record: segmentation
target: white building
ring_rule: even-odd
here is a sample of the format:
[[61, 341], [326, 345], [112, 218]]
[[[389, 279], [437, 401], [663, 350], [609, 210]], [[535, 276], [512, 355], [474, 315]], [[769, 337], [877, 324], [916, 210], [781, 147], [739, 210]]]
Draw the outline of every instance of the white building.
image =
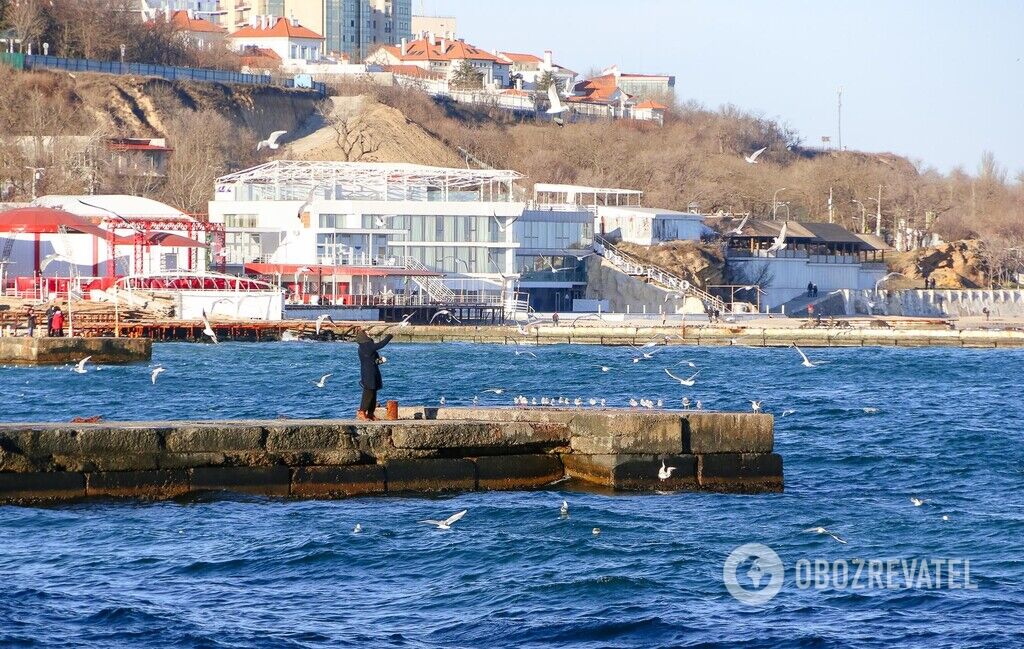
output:
[[272, 52], [284, 62], [297, 60], [301, 61], [318, 60], [324, 55], [324, 37], [317, 33], [299, 24], [298, 21], [282, 17], [262, 16], [254, 16], [250, 24], [230, 34], [227, 38], [232, 48], [240, 52]]
[[577, 73], [569, 69], [554, 63], [551, 50], [545, 50], [542, 57], [528, 53], [506, 52], [497, 52], [500, 59], [509, 62], [511, 77], [522, 81], [521, 90], [535, 90], [537, 82], [546, 74], [550, 73], [556, 82], [558, 89], [563, 93], [569, 91], [573, 86]]
[[482, 87], [509, 87], [511, 62], [483, 49], [446, 35], [437, 36], [431, 32], [422, 37], [409, 41], [403, 37], [398, 45], [384, 45], [366, 58], [366, 62], [387, 66], [413, 65], [427, 71], [441, 74], [450, 81], [465, 63], [482, 77]]
[[[593, 222], [588, 213], [570, 210], [554, 214], [523, 214], [527, 204], [514, 199], [514, 183], [521, 175], [507, 170], [450, 169], [399, 163], [323, 162], [275, 161], [217, 179], [215, 199], [209, 203], [209, 220], [226, 228], [226, 259], [230, 269], [274, 279], [285, 285], [293, 301], [364, 305], [439, 302], [502, 304], [513, 294], [523, 260], [516, 257], [520, 249], [528, 248], [534, 267], [552, 265], [557, 269], [578, 260], [568, 251], [589, 249]], [[575, 277], [558, 277], [559, 286], [575, 281]], [[525, 226], [531, 228], [521, 241], [516, 236]], [[544, 278], [538, 278], [533, 290], [543, 288]], [[524, 246], [527, 235], [533, 244]]]

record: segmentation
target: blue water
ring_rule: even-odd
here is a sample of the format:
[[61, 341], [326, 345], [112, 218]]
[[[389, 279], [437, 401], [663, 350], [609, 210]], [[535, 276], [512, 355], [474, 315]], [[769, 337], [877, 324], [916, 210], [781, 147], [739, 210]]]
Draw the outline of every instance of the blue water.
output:
[[[512, 347], [450, 344], [389, 346], [383, 397], [434, 404], [442, 393], [450, 403], [508, 403], [513, 395], [601, 398], [620, 406], [631, 397], [661, 398], [674, 407], [684, 394], [712, 409], [749, 409], [748, 399], [762, 399], [768, 412], [797, 411], [776, 421], [776, 449], [785, 459], [786, 493], [757, 496], [703, 494], [617, 495], [583, 492], [563, 483], [546, 491], [304, 501], [225, 497], [153, 504], [97, 502], [39, 508], [0, 507], [0, 646], [359, 647], [545, 646], [604, 647], [715, 646], [1018, 646], [1024, 643], [1024, 403], [1021, 386], [1024, 351], [854, 349], [809, 351], [811, 358], [832, 361], [815, 369], [802, 368], [793, 349], [671, 348], [635, 365], [629, 349], [564, 346], [535, 348], [538, 360], [515, 356]], [[0, 368], [1, 420], [59, 421], [92, 414], [112, 419], [341, 416], [353, 412], [357, 399], [355, 347], [344, 344], [157, 344], [153, 360], [168, 370], [151, 386], [148, 366], [102, 367], [80, 376], [64, 368]], [[799, 559], [969, 558], [972, 589], [799, 589], [793, 568]], [[722, 584], [722, 562], [736, 545], [761, 542], [777, 551], [787, 569], [781, 592], [756, 609], [732, 599]], [[661, 371], [686, 358], [703, 368], [695, 388], [680, 388]], [[448, 533], [415, 522], [445, 516], [465, 507], [470, 513]], [[849, 542], [801, 531], [821, 525]], [[312, 383], [327, 372], [334, 373], [322, 391]], [[571, 506], [568, 520], [557, 515], [563, 497]], [[509, 389], [501, 397], [479, 391], [488, 386]], [[927, 499], [914, 508], [910, 496]]]

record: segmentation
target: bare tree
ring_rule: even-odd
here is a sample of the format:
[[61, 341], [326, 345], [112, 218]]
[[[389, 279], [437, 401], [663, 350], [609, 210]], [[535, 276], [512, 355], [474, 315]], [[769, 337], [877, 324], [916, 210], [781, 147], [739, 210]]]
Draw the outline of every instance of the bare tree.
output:
[[46, 26], [43, 13], [41, 0], [16, 0], [6, 8], [4, 15], [5, 20], [13, 29], [17, 38], [21, 41], [20, 48], [22, 52], [26, 51], [30, 44], [41, 36]]
[[355, 117], [330, 114], [325, 107], [319, 110], [326, 123], [333, 131], [335, 143], [342, 156], [344, 161], [373, 161], [373, 156], [381, 147], [381, 143], [366, 122]]

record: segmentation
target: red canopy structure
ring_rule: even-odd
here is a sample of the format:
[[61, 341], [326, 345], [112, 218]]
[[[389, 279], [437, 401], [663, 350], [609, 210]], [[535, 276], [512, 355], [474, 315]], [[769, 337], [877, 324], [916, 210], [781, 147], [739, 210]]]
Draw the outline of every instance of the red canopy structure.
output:
[[161, 247], [182, 248], [209, 248], [208, 244], [196, 240], [188, 237], [164, 232], [159, 232], [149, 235], [148, 240], [150, 244]]
[[87, 219], [62, 210], [42, 207], [28, 207], [15, 209], [0, 213], [0, 233], [31, 234], [53, 234], [61, 232], [62, 227], [66, 232], [90, 234], [99, 238], [105, 239], [113, 233], [93, 224]]

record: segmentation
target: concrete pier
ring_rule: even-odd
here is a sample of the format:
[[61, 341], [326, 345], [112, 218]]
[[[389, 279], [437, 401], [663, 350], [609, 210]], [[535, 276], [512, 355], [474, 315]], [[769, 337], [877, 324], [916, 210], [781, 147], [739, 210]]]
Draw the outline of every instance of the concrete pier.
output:
[[[222, 490], [284, 497], [327, 498], [369, 494], [539, 488], [567, 477], [601, 488], [638, 491], [675, 490], [758, 493], [783, 491], [782, 459], [773, 452], [773, 420], [771, 415], [685, 412], [679, 411], [426, 408], [402, 408], [399, 421], [316, 420], [123, 422], [87, 424], [0, 424], [0, 502], [62, 501], [91, 497], [173, 498], [197, 492]], [[662, 462], [676, 468], [669, 480], [657, 478]]]
[[90, 355], [92, 363], [117, 364], [149, 361], [152, 356], [152, 340], [144, 338], [95, 338], [39, 337], [35, 338], [19, 337], [2, 337], [0, 341], [0, 365], [57, 365], [75, 363]]

